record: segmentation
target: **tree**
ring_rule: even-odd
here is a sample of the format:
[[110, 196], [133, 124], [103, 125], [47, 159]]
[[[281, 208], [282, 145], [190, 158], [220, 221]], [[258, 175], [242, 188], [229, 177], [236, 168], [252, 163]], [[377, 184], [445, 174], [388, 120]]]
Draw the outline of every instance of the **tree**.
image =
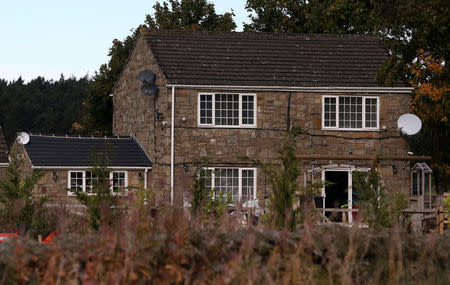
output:
[[205, 0], [169, 0], [168, 4], [165, 0], [162, 4], [158, 2], [152, 7], [156, 12], [152, 15], [147, 15], [145, 23], [132, 31], [132, 34], [128, 36], [122, 41], [114, 39], [108, 55], [110, 59], [108, 63], [102, 65], [90, 84], [87, 99], [84, 103], [84, 114], [82, 120], [78, 123], [73, 125], [78, 132], [89, 134], [107, 135], [112, 133], [112, 117], [113, 113], [112, 102], [110, 95], [115, 83], [118, 79], [127, 59], [130, 54], [139, 34], [140, 28], [169, 29], [206, 30], [232, 31], [236, 28], [233, 18], [234, 14], [232, 12], [223, 14], [216, 14], [214, 4], [209, 3]]
[[164, 1], [161, 5], [158, 1], [153, 7], [156, 12], [152, 15], [146, 15], [146, 23], [149, 28], [158, 29], [172, 29], [195, 30], [220, 31], [231, 31], [235, 29], [236, 25], [233, 19], [234, 14], [232, 11], [225, 13], [222, 15], [216, 14], [214, 5], [213, 3], [209, 3], [205, 0], [169, 0], [169, 3]]
[[419, 116], [423, 123], [422, 131], [417, 135], [410, 138], [410, 142], [412, 149], [416, 154], [427, 155], [431, 154], [433, 158], [433, 162], [432, 166], [434, 171], [433, 175], [437, 192], [441, 193], [449, 190], [450, 164], [450, 148], [448, 143], [450, 130], [449, 120], [450, 114], [450, 89], [448, 83], [442, 80], [444, 69], [444, 59], [437, 59], [427, 52], [420, 50], [417, 56], [417, 60], [412, 64], [411, 71], [413, 78], [410, 82], [415, 88], [411, 98], [411, 112]]
[[81, 116], [82, 102], [86, 96], [89, 81], [87, 77], [78, 78], [65, 78], [62, 74], [60, 79], [56, 81], [46, 79], [42, 77], [38, 77], [25, 84], [21, 77], [15, 81], [7, 83], [6, 81], [0, 79], [0, 124], [3, 128], [6, 140], [10, 144], [18, 131], [31, 131], [45, 133], [67, 133], [71, 132], [72, 124], [78, 120]]
[[56, 225], [51, 225], [51, 220], [47, 218], [47, 209], [44, 204], [50, 199], [46, 196], [39, 199], [34, 199], [33, 192], [36, 183], [42, 178], [45, 173], [41, 170], [34, 170], [30, 176], [22, 176], [21, 167], [23, 162], [16, 155], [12, 154], [10, 163], [6, 171], [8, 179], [0, 180], [0, 203], [3, 205], [0, 208], [0, 231], [26, 231], [31, 230], [31, 235], [48, 234], [51, 227]]
[[91, 228], [95, 231], [99, 230], [102, 225], [114, 226], [120, 217], [122, 209], [119, 206], [119, 201], [116, 195], [111, 190], [110, 174], [111, 170], [106, 167], [110, 164], [109, 154], [112, 150], [110, 145], [105, 145], [105, 152], [92, 153], [91, 158], [93, 165], [88, 171], [90, 172], [91, 178], [88, 182], [91, 187], [91, 193], [84, 192], [80, 189], [74, 190], [77, 200], [86, 206], [89, 217], [89, 221]]
[[[422, 49], [447, 62], [449, 58], [450, 43], [448, 30], [450, 9], [447, 1], [441, 0], [422, 1], [418, 0], [384, 0], [380, 1], [368, 0], [293, 0], [277, 1], [247, 0], [246, 7], [250, 14], [251, 23], [244, 26], [246, 31], [276, 32], [311, 33], [356, 34], [364, 34], [377, 36], [383, 38], [391, 54], [390, 60], [378, 76], [379, 83], [394, 84], [398, 78], [407, 79], [411, 77], [409, 70], [410, 65], [414, 62], [418, 50]], [[444, 64], [443, 78], [448, 81], [448, 65]]]

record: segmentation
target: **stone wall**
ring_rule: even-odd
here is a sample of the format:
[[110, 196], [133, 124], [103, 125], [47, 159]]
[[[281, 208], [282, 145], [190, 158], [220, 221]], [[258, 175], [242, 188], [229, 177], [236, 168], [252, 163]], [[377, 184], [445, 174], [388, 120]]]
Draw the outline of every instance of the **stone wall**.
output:
[[[155, 58], [151, 53], [149, 48], [141, 36], [137, 42], [131, 55], [113, 92], [114, 111], [113, 122], [113, 135], [134, 135], [149, 156], [154, 165], [148, 183], [150, 188], [157, 189], [157, 200], [168, 202], [170, 193], [167, 186], [170, 180], [170, 118], [171, 102], [170, 91], [165, 86], [165, 78], [157, 64]], [[156, 96], [145, 96], [141, 91], [142, 82], [137, 79], [139, 72], [146, 69], [152, 70], [156, 76], [156, 84], [159, 88], [159, 94]], [[157, 118], [155, 118], [155, 113], [162, 114]]]
[[[279, 163], [277, 151], [282, 145], [283, 137], [292, 126], [301, 126], [304, 132], [296, 138], [298, 154], [359, 155], [406, 155], [409, 148], [406, 139], [398, 134], [396, 126], [397, 117], [409, 111], [409, 94], [369, 93], [345, 93], [345, 95], [376, 96], [380, 98], [380, 126], [386, 127], [379, 131], [325, 131], [321, 130], [322, 95], [344, 95], [340, 94], [285, 92], [257, 92], [257, 127], [248, 129], [197, 127], [197, 106], [199, 90], [189, 89], [176, 89], [175, 118], [175, 193], [176, 203], [181, 203], [182, 194], [189, 191], [191, 176], [195, 167], [195, 161], [203, 157], [211, 159], [211, 165], [222, 166], [248, 166], [252, 164], [241, 159], [245, 156], [268, 164]], [[151, 180], [149, 184], [158, 194], [159, 201], [168, 202], [170, 190], [170, 131], [171, 91], [165, 87], [164, 76], [148, 46], [141, 38], [135, 48], [114, 92], [114, 135], [127, 135], [133, 133], [154, 162]], [[406, 162], [390, 161], [379, 166], [383, 177], [383, 182], [389, 190], [409, 193], [409, 167]], [[156, 98], [144, 96], [140, 90], [141, 82], [137, 80], [137, 74], [144, 69], [150, 69], [155, 73], [160, 91]], [[258, 198], [262, 200], [271, 193], [267, 178], [262, 169], [258, 169]], [[303, 161], [302, 172], [316, 166], [337, 164], [348, 165], [350, 161]], [[352, 166], [368, 167], [372, 166], [370, 161], [351, 161]], [[155, 121], [155, 110], [162, 114], [163, 118]], [[231, 92], [224, 90], [201, 90], [201, 92]], [[398, 168], [397, 174], [393, 174], [393, 164]], [[303, 184], [303, 175], [298, 182]], [[187, 165], [188, 171], [183, 170]]]
[[[68, 195], [68, 171], [76, 169], [45, 169], [43, 176], [36, 185], [33, 191], [33, 195], [37, 199], [44, 196], [50, 197], [49, 204], [70, 205], [80, 205], [79, 201], [74, 196]], [[16, 143], [15, 142], [12, 148], [11, 155], [19, 156], [22, 161], [21, 172], [23, 177], [32, 175], [33, 170], [31, 162], [23, 146]], [[128, 187], [138, 187], [140, 183], [139, 173], [142, 173], [142, 177], [146, 176], [144, 170], [126, 169], [120, 169], [119, 171], [127, 171], [128, 175]], [[125, 198], [128, 196], [119, 196], [120, 200]], [[56, 174], [56, 181], [55, 181], [53, 172]], [[110, 170], [114, 172], [114, 169]]]

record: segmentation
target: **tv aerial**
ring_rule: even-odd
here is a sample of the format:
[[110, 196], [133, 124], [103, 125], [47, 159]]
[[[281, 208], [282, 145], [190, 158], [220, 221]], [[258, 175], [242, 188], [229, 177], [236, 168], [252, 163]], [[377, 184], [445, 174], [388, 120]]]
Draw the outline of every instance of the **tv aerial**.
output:
[[409, 135], [414, 135], [418, 133], [421, 130], [422, 124], [421, 120], [416, 115], [412, 114], [404, 114], [399, 117], [397, 124], [398, 128], [402, 134]]
[[156, 86], [155, 81], [156, 75], [151, 71], [146, 69], [140, 72], [139, 73], [137, 79], [143, 82], [143, 85], [141, 86], [141, 90], [144, 94], [148, 96], [157, 95], [160, 89]]
[[18, 135], [17, 139], [18, 143], [22, 145], [26, 145], [30, 140], [30, 136], [25, 132], [20, 132]]

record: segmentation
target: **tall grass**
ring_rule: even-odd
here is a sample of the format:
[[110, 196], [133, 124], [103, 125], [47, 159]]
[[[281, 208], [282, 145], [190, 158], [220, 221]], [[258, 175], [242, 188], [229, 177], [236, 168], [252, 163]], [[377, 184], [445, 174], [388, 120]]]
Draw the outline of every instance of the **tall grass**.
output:
[[425, 234], [408, 233], [396, 228], [391, 229], [365, 230], [358, 227], [349, 228], [333, 225], [301, 224], [292, 231], [279, 231], [260, 224], [251, 226], [240, 221], [242, 217], [226, 215], [207, 219], [202, 215], [185, 215], [182, 209], [163, 208], [155, 215], [147, 204], [131, 201], [128, 213], [114, 226], [106, 223], [96, 232], [88, 231], [87, 220], [66, 218], [58, 223], [61, 231], [65, 231], [53, 245], [43, 245], [29, 239], [22, 238], [0, 243], [0, 284], [447, 284], [450, 279], [450, 236], [441, 236], [435, 233]]

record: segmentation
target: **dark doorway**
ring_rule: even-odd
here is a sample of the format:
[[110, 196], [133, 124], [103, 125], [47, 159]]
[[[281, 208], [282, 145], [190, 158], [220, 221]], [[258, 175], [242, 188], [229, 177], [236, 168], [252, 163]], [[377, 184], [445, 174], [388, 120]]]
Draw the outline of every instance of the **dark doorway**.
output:
[[[325, 171], [325, 180], [334, 184], [325, 187], [325, 192], [326, 196], [325, 201], [325, 208], [341, 208], [341, 206], [348, 204], [348, 171]], [[341, 213], [337, 213], [333, 214], [329, 213], [327, 215], [331, 220], [336, 221], [341, 221], [342, 217]]]

